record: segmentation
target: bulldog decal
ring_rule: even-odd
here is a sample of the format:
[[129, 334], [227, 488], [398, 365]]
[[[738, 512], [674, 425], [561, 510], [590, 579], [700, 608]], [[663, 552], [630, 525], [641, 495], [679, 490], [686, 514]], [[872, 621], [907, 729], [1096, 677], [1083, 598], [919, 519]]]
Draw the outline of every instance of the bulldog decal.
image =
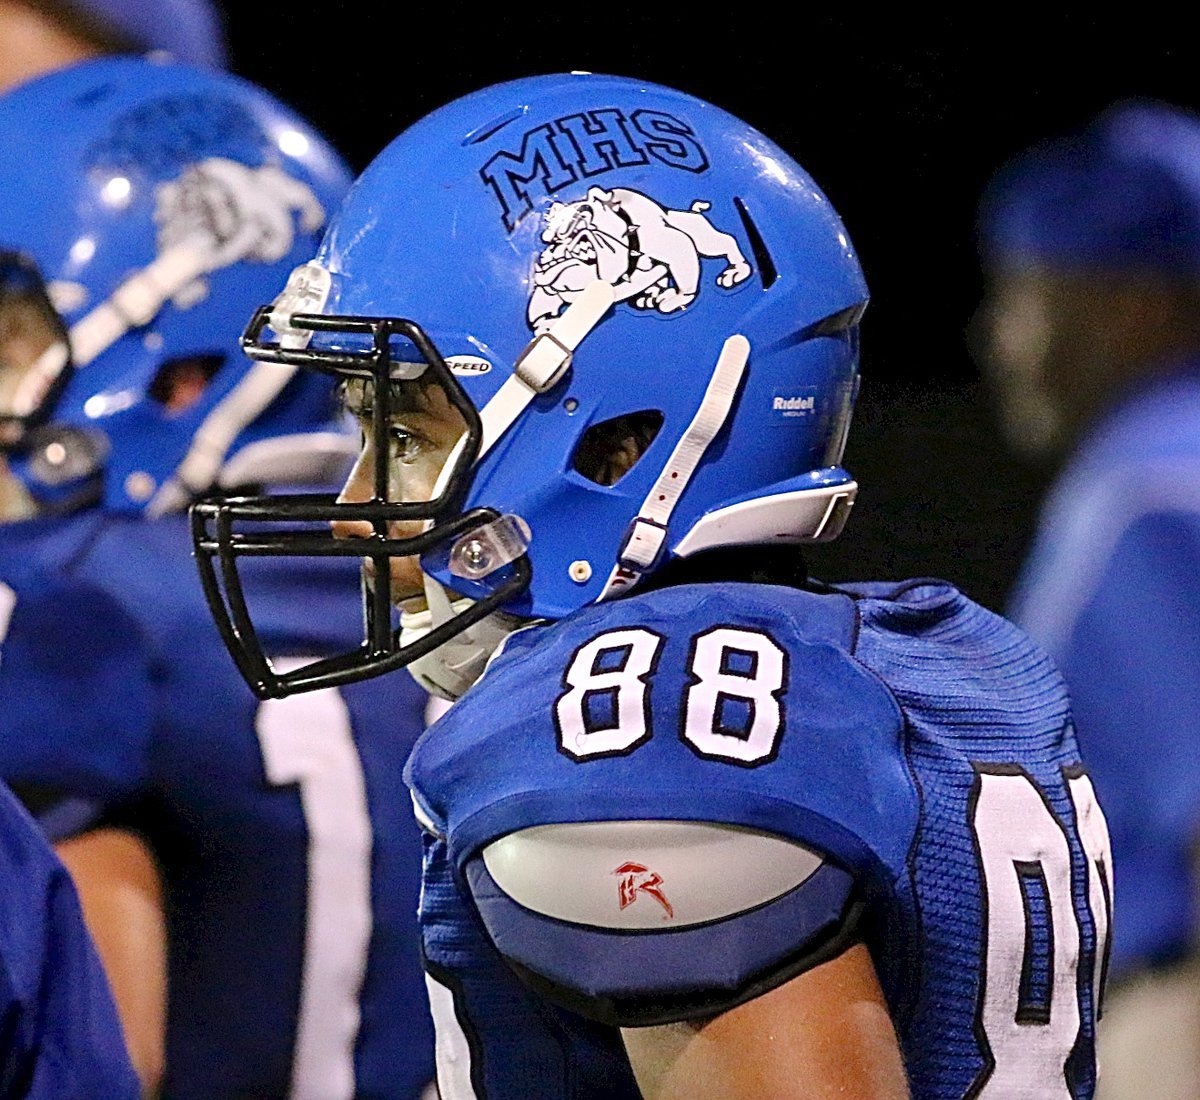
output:
[[710, 204], [697, 200], [688, 211], [667, 209], [641, 192], [618, 188], [607, 190], [592, 186], [583, 200], [551, 205], [541, 239], [546, 244], [535, 265], [527, 319], [535, 333], [543, 332], [583, 289], [599, 278], [613, 285], [617, 300], [638, 309], [668, 314], [684, 309], [698, 296], [703, 258], [722, 258], [726, 264], [716, 277], [717, 286], [733, 288], [749, 277], [751, 270], [734, 237], [715, 228], [704, 214]]

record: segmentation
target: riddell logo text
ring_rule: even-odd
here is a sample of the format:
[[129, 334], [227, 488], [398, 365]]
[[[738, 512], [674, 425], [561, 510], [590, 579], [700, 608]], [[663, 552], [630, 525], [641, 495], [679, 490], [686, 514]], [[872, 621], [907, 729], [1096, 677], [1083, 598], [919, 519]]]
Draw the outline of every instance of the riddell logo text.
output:
[[788, 412], [806, 412], [813, 411], [815, 407], [815, 396], [808, 396], [787, 398], [776, 396], [773, 401], [773, 410]]

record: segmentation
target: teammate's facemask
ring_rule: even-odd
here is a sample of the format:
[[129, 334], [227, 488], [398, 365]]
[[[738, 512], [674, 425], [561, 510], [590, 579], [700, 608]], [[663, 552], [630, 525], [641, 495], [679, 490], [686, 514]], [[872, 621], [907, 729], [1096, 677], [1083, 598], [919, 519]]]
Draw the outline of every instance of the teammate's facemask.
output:
[[[529, 533], [520, 520], [488, 508], [460, 511], [485, 432], [479, 413], [432, 341], [417, 323], [403, 319], [294, 314], [279, 323], [282, 339], [265, 339], [273, 307], [258, 310], [242, 341], [251, 358], [324, 371], [341, 379], [345, 408], [360, 422], [364, 447], [345, 490], [339, 495], [301, 494], [230, 498], [200, 503], [192, 509], [193, 534], [202, 581], [223, 638], [244, 677], [262, 699], [338, 685], [412, 665], [431, 652], [466, 636], [463, 659], [472, 666], [480, 659], [469, 633], [528, 588], [532, 574], [526, 553]], [[361, 557], [365, 616], [361, 649], [280, 673], [272, 667], [255, 632], [237, 569], [238, 558], [269, 555]], [[448, 592], [415, 569], [416, 559], [442, 562], [471, 592], [471, 599]], [[307, 347], [313, 333], [331, 334], [340, 351]], [[427, 608], [401, 616], [399, 606], [423, 598]], [[414, 631], [411, 620], [431, 620]]]
[[73, 369], [66, 327], [50, 300], [41, 276], [35, 265], [18, 253], [0, 250], [0, 451], [24, 450], [33, 429], [45, 422]]

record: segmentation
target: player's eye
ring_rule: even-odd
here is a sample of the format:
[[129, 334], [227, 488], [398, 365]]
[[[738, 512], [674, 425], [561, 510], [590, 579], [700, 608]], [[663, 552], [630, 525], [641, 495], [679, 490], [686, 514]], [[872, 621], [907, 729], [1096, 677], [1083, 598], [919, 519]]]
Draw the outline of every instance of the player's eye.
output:
[[402, 462], [413, 462], [422, 451], [425, 440], [418, 434], [398, 425], [393, 425], [388, 432], [392, 457]]

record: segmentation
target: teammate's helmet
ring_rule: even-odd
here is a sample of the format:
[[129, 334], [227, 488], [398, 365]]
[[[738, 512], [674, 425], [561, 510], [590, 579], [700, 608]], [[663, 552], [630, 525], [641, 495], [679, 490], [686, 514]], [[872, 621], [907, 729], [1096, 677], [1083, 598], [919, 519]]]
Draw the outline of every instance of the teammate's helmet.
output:
[[[325, 142], [294, 114], [251, 84], [226, 75], [136, 58], [113, 58], [86, 63], [33, 80], [0, 98], [0, 320], [0, 442], [9, 466], [42, 512], [59, 512], [98, 502], [113, 510], [161, 512], [180, 508], [215, 486], [268, 481], [281, 464], [302, 457], [309, 466], [296, 477], [315, 472], [314, 460], [346, 446], [327, 431], [333, 414], [329, 382], [294, 368], [248, 363], [237, 344], [247, 311], [277, 288], [296, 263], [311, 256], [328, 219], [349, 186], [347, 172]], [[299, 433], [313, 446], [282, 446], [278, 438]]]
[[[471, 681], [511, 619], [481, 621], [497, 609], [520, 619], [561, 617], [587, 604], [622, 594], [670, 560], [711, 548], [828, 539], [839, 533], [856, 487], [839, 463], [857, 386], [858, 323], [868, 296], [858, 261], [838, 215], [816, 185], [777, 145], [725, 111], [676, 91], [619, 77], [573, 74], [526, 79], [486, 89], [437, 110], [397, 138], [357, 182], [313, 263], [298, 271], [274, 306], [262, 309], [246, 335], [249, 355], [369, 380], [376, 456], [374, 500], [360, 504], [247, 500], [197, 510], [200, 561], [222, 553], [232, 606], [224, 621], [226, 639], [256, 691], [269, 696], [407, 665], [453, 637], [438, 655], [456, 674], [418, 676], [436, 691], [453, 696]], [[368, 636], [360, 653], [278, 678], [256, 652], [233, 568], [239, 553], [339, 551], [310, 532], [234, 533], [239, 520], [289, 517], [293, 520], [352, 519], [374, 523], [375, 537], [342, 546], [341, 553], [369, 554]], [[442, 387], [468, 428], [430, 503], [397, 503], [388, 485], [388, 408], [416, 378]], [[394, 632], [388, 614], [387, 557], [420, 553], [430, 608]], [[614, 432], [614, 423], [641, 439], [641, 457], [613, 484], [583, 458]], [[417, 537], [401, 538], [388, 521], [433, 521]]]
[[1116, 103], [1081, 130], [1035, 147], [1005, 166], [991, 182], [981, 207], [980, 229], [985, 261], [995, 269], [1037, 267], [1068, 272], [1136, 276], [1152, 273], [1193, 281], [1200, 273], [1200, 117], [1163, 103], [1131, 101]]

